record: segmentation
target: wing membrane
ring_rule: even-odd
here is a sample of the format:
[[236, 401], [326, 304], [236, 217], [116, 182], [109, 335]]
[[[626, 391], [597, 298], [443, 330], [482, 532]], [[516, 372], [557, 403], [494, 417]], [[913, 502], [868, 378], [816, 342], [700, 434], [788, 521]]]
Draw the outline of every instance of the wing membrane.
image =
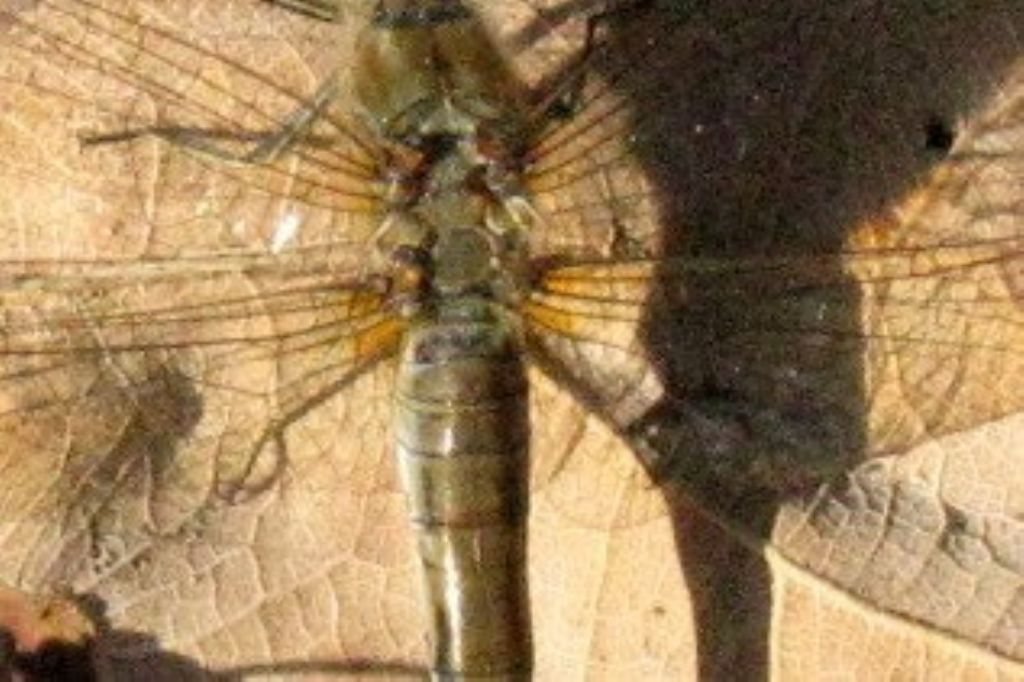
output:
[[341, 9], [338, 2], [331, 0], [263, 0], [263, 1], [306, 16], [322, 21], [337, 21], [340, 15]]
[[[147, 439], [162, 439], [175, 432], [185, 439], [209, 440], [205, 449], [217, 448], [207, 495], [222, 494], [215, 486], [244, 488], [261, 448], [284, 430], [295, 416], [326, 400], [374, 362], [393, 353], [402, 328], [388, 313], [380, 292], [329, 275], [297, 274], [284, 270], [262, 277], [184, 269], [180, 273], [151, 280], [74, 279], [79, 291], [59, 293], [65, 283], [54, 277], [27, 297], [21, 286], [4, 296], [6, 318], [2, 347], [4, 372], [0, 384], [6, 399], [5, 421], [16, 430], [29, 412], [41, 415], [75, 414], [87, 405], [96, 410], [105, 399], [140, 420]], [[222, 421], [214, 437], [182, 432], [188, 423], [219, 409], [236, 412]], [[193, 399], [192, 420], [183, 418], [181, 401], [162, 402], [169, 390], [187, 391]]]
[[[675, 165], [677, 114], [669, 112], [672, 96], [690, 83], [638, 77], [639, 63], [652, 72], [678, 73], [670, 65], [682, 55], [718, 47], [692, 30], [648, 20], [611, 22], [581, 68], [588, 76], [575, 84], [573, 68], [560, 87], [580, 87], [574, 115], [540, 129], [525, 156], [527, 183], [536, 198], [537, 225], [530, 235], [538, 262], [551, 255], [576, 265], [548, 268], [524, 308], [538, 348], [563, 367], [586, 368], [575, 383], [620, 429], [633, 430], [659, 404], [666, 420], [682, 422], [690, 448], [728, 454], [719, 465], [729, 478], [752, 474], [754, 479], [784, 485], [844, 466], [854, 457], [902, 449], [926, 437], [954, 431], [1019, 409], [1011, 379], [993, 395], [982, 395], [979, 377], [1019, 351], [1017, 292], [1006, 285], [1006, 269], [1019, 268], [1019, 235], [1013, 230], [972, 243], [948, 243], [949, 221], [917, 229], [920, 217], [890, 227], [889, 243], [874, 246], [817, 235], [791, 245], [756, 240], [738, 249], [730, 236], [687, 235], [680, 219], [682, 197], [665, 194], [665, 171]], [[266, 136], [309, 102], [267, 74], [180, 38], [156, 24], [88, 0], [64, 2], [43, 2], [42, 18], [20, 23], [60, 55], [126, 82], [169, 106], [160, 116], [192, 139], [230, 139], [241, 148]], [[226, 176], [239, 188], [259, 187], [269, 195], [328, 209], [356, 227], [310, 245], [346, 246], [367, 238], [379, 195], [374, 153], [358, 125], [337, 114], [333, 102], [292, 155], [266, 165], [230, 167], [208, 158], [208, 175]], [[341, 342], [329, 324], [293, 341], [292, 353], [339, 340], [340, 367], [379, 330], [391, 335], [390, 326], [370, 327]], [[236, 363], [256, 362], [280, 350], [284, 331], [274, 342], [249, 333], [250, 351], [228, 353]], [[162, 338], [163, 348], [205, 343], [201, 335], [180, 330]], [[242, 86], [226, 86], [198, 64], [226, 64]], [[691, 243], [713, 255], [682, 259], [663, 255], [686, 250]], [[243, 306], [232, 313], [226, 300], [219, 319], [243, 319], [252, 313]], [[187, 329], [170, 315], [163, 326]], [[751, 257], [763, 244], [772, 256]], [[107, 339], [108, 350], [131, 350]], [[114, 47], [104, 48], [87, 40], [108, 40]]]
[[[0, 127], [14, 147], [0, 168], [3, 183], [0, 285], [5, 324], [0, 336], [0, 433], [3, 437], [0, 538], [9, 549], [0, 571], [19, 585], [72, 585], [87, 591], [144, 558], [174, 551], [223, 526], [210, 519], [246, 515], [245, 505], [224, 504], [272, 489], [279, 495], [300, 487], [309, 495], [356, 498], [392, 485], [380, 475], [390, 410], [377, 361], [393, 353], [402, 330], [372, 272], [372, 253], [365, 240], [379, 225], [375, 159], [353, 118], [340, 119], [328, 108], [300, 147], [260, 166], [226, 162], [210, 154], [192, 154], [158, 139], [190, 139], [223, 150], [245, 152], [262, 144], [307, 104], [322, 78], [317, 75], [291, 90], [308, 62], [286, 45], [297, 46], [239, 15], [237, 27], [211, 8], [210, 27], [230, 26], [226, 34], [181, 38], [173, 6], [60, 0], [43, 2], [10, 18], [0, 73], [16, 99]], [[77, 146], [89, 136], [120, 143]], [[143, 138], [132, 131], [148, 127], [156, 134]], [[220, 547], [242, 541], [226, 536]]]
[[[774, 45], [791, 61], [786, 36], [758, 36], [755, 26], [676, 22], [670, 2], [661, 7], [612, 20], [599, 34], [576, 115], [542, 133], [530, 148], [527, 175], [538, 205], [537, 253], [551, 254], [523, 308], [534, 356], [634, 442], [656, 473], [668, 471], [752, 488], [800, 489], [868, 458], [904, 451], [916, 444], [1014, 414], [1022, 409], [1022, 239], [1014, 184], [1020, 180], [1019, 163], [1000, 120], [974, 121], [943, 164], [900, 148], [832, 147], [849, 141], [836, 131], [818, 131], [805, 109], [829, 105], [786, 96], [785, 84], [774, 82]], [[748, 50], [764, 68], [753, 75], [729, 70]], [[763, 87], [741, 82], [734, 102], [729, 88], [746, 76]], [[842, 185], [825, 187], [837, 175]], [[992, 118], [1008, 117], [1005, 106]]]
[[802, 485], [845, 468], [861, 458], [902, 451], [924, 440], [966, 429], [1021, 411], [1024, 392], [1024, 298], [1019, 283], [1024, 260], [1024, 236], [1013, 235], [955, 245], [864, 248], [828, 256], [734, 260], [686, 259], [556, 267], [546, 273], [524, 308], [538, 352], [555, 361], [588, 400], [618, 427], [641, 437], [643, 427], [672, 454], [720, 475], [776, 487]]
[[[71, 110], [72, 126], [56, 134], [89, 142], [137, 142], [86, 148], [80, 163], [104, 166], [98, 174], [83, 174], [82, 183], [101, 177], [101, 183], [83, 188], [121, 206], [120, 220], [143, 220], [154, 227], [147, 248], [160, 256], [236, 244], [270, 243], [281, 220], [292, 213], [300, 214], [302, 244], [336, 246], [341, 253], [360, 243], [376, 228], [380, 191], [373, 149], [355, 120], [324, 111], [301, 147], [263, 164], [231, 164], [207, 154], [167, 153], [167, 145], [152, 145], [153, 135], [217, 147], [226, 153], [243, 153], [273, 137], [291, 117], [310, 106], [310, 93], [300, 93], [281, 83], [293, 82], [302, 62], [258, 36], [226, 43], [237, 47], [232, 55], [184, 38], [145, 14], [145, 7], [75, 0], [47, 0], [32, 11], [13, 16], [15, 34], [26, 55], [6, 76], [28, 95]], [[69, 83], [66, 72], [76, 73], [77, 80]], [[31, 71], [17, 70], [27, 63]], [[44, 155], [41, 167], [50, 165]]]

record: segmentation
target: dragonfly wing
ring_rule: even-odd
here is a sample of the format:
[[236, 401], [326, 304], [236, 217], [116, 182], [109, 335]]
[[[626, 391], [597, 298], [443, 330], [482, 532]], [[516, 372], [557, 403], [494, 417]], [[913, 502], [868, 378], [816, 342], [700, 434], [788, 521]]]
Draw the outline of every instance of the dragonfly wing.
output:
[[[0, 66], [5, 82], [5, 114], [0, 133], [8, 153], [0, 163], [0, 275], [5, 327], [0, 334], [0, 392], [3, 396], [0, 498], [0, 580], [35, 593], [66, 587], [102, 600], [115, 627], [159, 634], [159, 643], [108, 642], [115, 658], [134, 673], [169, 665], [157, 647], [194, 656], [209, 666], [284, 660], [313, 651], [301, 628], [281, 625], [291, 643], [257, 651], [222, 647], [224, 632], [241, 632], [282, 602], [281, 595], [328, 589], [337, 598], [312, 600], [356, 611], [390, 603], [403, 613], [410, 635], [397, 644], [352, 616], [328, 635], [335, 661], [350, 650], [377, 659], [417, 660], [423, 627], [408, 613], [414, 609], [413, 559], [402, 500], [392, 476], [390, 365], [376, 361], [394, 350], [400, 331], [388, 312], [364, 237], [378, 226], [374, 179], [365, 177], [365, 150], [327, 116], [296, 153], [259, 168], [228, 164], [153, 137], [81, 148], [80, 137], [173, 123], [215, 142], [247, 149], [300, 108], [320, 83], [316, 60], [303, 58], [314, 46], [316, 29], [269, 23], [267, 11], [180, 3], [164, 6], [60, 0], [35, 3], [5, 25]], [[261, 80], [247, 69], [255, 64], [267, 76]], [[312, 620], [326, 625], [331, 614], [318, 613]], [[373, 519], [365, 531], [352, 519]], [[259, 648], [262, 638], [242, 637]]]
[[[10, 55], [2, 73], [21, 105], [20, 126], [32, 125], [38, 145], [16, 137], [6, 172], [20, 183], [31, 177], [40, 180], [27, 200], [59, 209], [78, 201], [70, 226], [35, 211], [24, 229], [35, 233], [21, 244], [36, 249], [61, 244], [60, 258], [95, 253], [97, 237], [104, 235], [103, 252], [158, 257], [241, 247], [272, 249], [333, 246], [340, 266], [357, 267], [366, 264], [363, 246], [379, 224], [380, 195], [374, 153], [357, 121], [337, 115], [332, 101], [298, 145], [263, 164], [230, 163], [201, 149], [214, 146], [223, 155], [243, 156], [275, 137], [308, 107], [309, 98], [334, 71], [292, 47], [326, 37], [307, 27], [300, 36], [269, 35], [257, 12], [237, 17], [232, 40], [182, 39], [181, 33], [146, 16], [144, 8], [133, 4], [115, 8], [82, 0], [48, 0], [10, 18]], [[70, 190], [54, 197], [41, 196], [53, 174], [63, 175]], [[146, 224], [147, 230], [124, 229], [125, 225]], [[21, 255], [52, 257], [53, 253]], [[347, 112], [341, 97], [336, 105]]]
[[[919, 180], [887, 208], [852, 218], [839, 202], [825, 202], [814, 182], [783, 183], [782, 170], [821, 162], [801, 137], [779, 147], [780, 130], [760, 130], [756, 112], [701, 111], [692, 103], [703, 77], [729, 81], [727, 73], [704, 74], [687, 64], [730, 64], [730, 50], [757, 50], [756, 38], [735, 25], [709, 31], [697, 21], [677, 23], [669, 4], [610, 22], [591, 62], [595, 76], [583, 90], [578, 113], [544, 131], [532, 149], [526, 177], [536, 196], [537, 285], [523, 307], [534, 354], [553, 376], [566, 378], [580, 397], [647, 453], [652, 469], [723, 480], [738, 488], [801, 489], [874, 456], [904, 451], [915, 444], [1021, 410], [1021, 231], [1012, 216], [978, 219], [992, 212], [992, 181], [974, 186], [987, 164], [991, 175], [1007, 168], [967, 152], [932, 170], [920, 160], [896, 159]], [[729, 120], [734, 114], [765, 139], [736, 140]]]
[[[2, 348], [5, 440], [9, 467], [20, 473], [8, 482], [6, 498], [38, 510], [30, 516], [46, 521], [49, 532], [66, 533], [65, 525], [88, 524], [79, 531], [99, 533], [106, 513], [120, 514], [118, 500], [130, 500], [147, 487], [145, 525], [134, 530], [157, 537], [176, 533], [214, 506], [258, 495], [317, 458], [328, 458], [342, 432], [305, 454], [290, 445], [293, 424], [349, 387], [356, 376], [395, 350], [401, 326], [386, 313], [380, 295], [337, 278], [293, 273], [276, 263], [273, 277], [211, 272], [177, 263], [182, 272], [144, 279], [136, 273], [104, 278], [45, 276], [31, 279], [22, 269], [3, 295], [5, 318]], [[48, 523], [53, 508], [64, 509], [62, 523]]]
[[[660, 236], [651, 250], [608, 249], [582, 268], [545, 264], [524, 310], [534, 353], [627, 438], [665, 488], [677, 520], [692, 516], [693, 505], [675, 505], [677, 491], [758, 556], [768, 555], [771, 575], [754, 588], [740, 578], [744, 561], [702, 565], [726, 543], [682, 528], [677, 537], [681, 554], [695, 558], [698, 589], [723, 596], [716, 609], [696, 610], [709, 655], [771, 641], [771, 667], [806, 677], [806, 657], [778, 655], [777, 645], [825, 627], [831, 634], [857, 619], [831, 596], [835, 586], [867, 608], [855, 636], [867, 635], [890, 616], [931, 641], [944, 633], [1017, 661], [1021, 656], [1003, 598], [1019, 581], [1019, 505], [1024, 346], [1021, 275], [1019, 84], [1015, 62], [994, 57], [996, 50], [1015, 55], [1017, 17], [1007, 21], [986, 12], [962, 16], [946, 40], [927, 14], [836, 20], [830, 9], [775, 4], [732, 35], [725, 24], [754, 14], [707, 2], [699, 9], [714, 25], [701, 53], [687, 52], [687, 35], [664, 21], [655, 34], [623, 34], [632, 46], [661, 45], [617, 87], [630, 112], [620, 138], [630, 140], [644, 180], [634, 181], [601, 145], [582, 154], [564, 148], [580, 179], [561, 186], [549, 223], [571, 214], [570, 228], [615, 225], [614, 213], [589, 213], [588, 197], [613, 207], [588, 178], [614, 178], [612, 196], [630, 198], [629, 187], [638, 187]], [[960, 126], [950, 156], [941, 165], [923, 132], [929, 106]], [[736, 603], [737, 584], [743, 594], [771, 594], [771, 616], [749, 640], [732, 629], [737, 620], [756, 624], [759, 616]], [[630, 317], [620, 312], [633, 265], [620, 263], [633, 255], [650, 260], [646, 292]], [[893, 66], [909, 56], [888, 32], [915, 31], [915, 64], [943, 64], [941, 79], [912, 67], [892, 81]], [[1014, 74], [984, 90], [990, 102], [965, 101], [963, 86]]]
[[908, 243], [854, 249], [834, 257], [601, 264], [557, 268], [548, 272], [524, 309], [536, 348], [555, 373], [565, 375], [612, 424], [653, 447], [664, 466], [689, 468], [750, 485], [792, 490], [836, 474], [864, 458], [903, 451], [923, 440], [962, 430], [1021, 411], [1024, 314], [1018, 282], [1023, 254], [1021, 236], [1012, 234], [967, 243], [921, 246]]

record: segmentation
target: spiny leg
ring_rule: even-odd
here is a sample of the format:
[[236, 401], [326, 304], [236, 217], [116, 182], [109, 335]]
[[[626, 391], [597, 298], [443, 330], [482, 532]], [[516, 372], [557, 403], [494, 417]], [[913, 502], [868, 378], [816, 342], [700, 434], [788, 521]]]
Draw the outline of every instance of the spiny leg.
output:
[[[107, 134], [92, 135], [81, 138], [84, 146], [122, 142], [147, 137], [155, 137], [177, 146], [227, 162], [246, 164], [270, 163], [306, 139], [311, 128], [323, 115], [325, 110], [337, 96], [339, 87], [336, 76], [330, 76], [318, 89], [309, 103], [290, 114], [276, 131], [266, 135], [250, 136], [176, 126], [153, 126]], [[244, 152], [238, 152], [215, 141], [230, 137], [237, 141], [260, 140], [253, 148]]]
[[277, 6], [289, 11], [306, 16], [310, 18], [327, 22], [334, 22], [338, 20], [341, 11], [338, 0], [261, 0], [266, 3]]
[[648, 11], [657, 4], [657, 0], [624, 0], [587, 17], [583, 48], [570, 66], [557, 75], [552, 82], [541, 84], [537, 89], [541, 96], [532, 108], [530, 118], [538, 127], [542, 127], [549, 121], [564, 118], [570, 118], [578, 112], [582, 104], [587, 74], [593, 58], [598, 39], [598, 33], [602, 27], [644, 11]]

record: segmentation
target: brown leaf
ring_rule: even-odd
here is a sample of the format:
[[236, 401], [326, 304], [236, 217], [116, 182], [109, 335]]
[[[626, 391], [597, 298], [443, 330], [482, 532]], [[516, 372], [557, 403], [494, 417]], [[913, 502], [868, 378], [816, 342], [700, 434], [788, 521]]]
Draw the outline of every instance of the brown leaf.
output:
[[[724, 263], [759, 255], [816, 256], [817, 271], [797, 270], [796, 285], [830, 282], [825, 299], [791, 296], [792, 308], [766, 300], [765, 278], [726, 279], [737, 288], [707, 293], [708, 274], [687, 281], [696, 304], [667, 295], [629, 339], [663, 354], [635, 365], [596, 365], [561, 388], [538, 371], [531, 376], [538, 486], [532, 501], [530, 567], [538, 679], [758, 679], [816, 679], [847, 668], [858, 678], [1019, 678], [1021, 545], [1017, 466], [1021, 457], [1022, 249], [1017, 203], [1015, 33], [1023, 18], [1012, 3], [871, 5], [861, 15], [795, 2], [719, 3], [694, 13], [683, 27], [654, 33], [664, 51], [636, 61], [655, 75], [615, 81], [615, 93], [634, 113], [601, 124], [637, 123], [637, 146], [615, 173], [575, 179], [541, 197], [544, 210], [565, 215], [564, 232], [545, 236], [545, 254], [581, 244], [627, 253], [657, 238], [670, 257], [692, 252]], [[278, 342], [279, 334], [335, 319], [328, 305], [373, 308], [303, 294], [361, 265], [342, 238], [361, 244], [374, 227], [356, 173], [333, 179], [336, 164], [361, 162], [358, 146], [344, 140], [259, 171], [224, 167], [150, 140], [81, 150], [76, 138], [153, 122], [251, 133], [273, 129], [349, 50], [361, 11], [346, 12], [337, 26], [315, 24], [251, 3], [47, 1], [18, 6], [0, 24], [0, 141], [0, 227], [7, 325], [0, 491], [0, 579], [32, 593], [68, 588], [103, 601], [110, 627], [99, 638], [104, 673], [117, 679], [226, 677], [263, 671], [300, 677], [343, 672], [414, 678], [423, 671], [423, 621], [412, 544], [392, 471], [388, 364], [351, 379], [349, 354]], [[487, 16], [529, 80], [538, 81], [581, 45], [577, 14], [510, 3]], [[716, 426], [752, 423], [745, 448], [725, 448], [721, 462], [701, 450], [682, 457], [635, 423], [656, 389], [639, 373]], [[758, 339], [773, 319], [791, 324], [822, 300], [836, 303], [816, 354], [807, 334], [764, 348], [709, 343], [743, 325]], [[877, 245], [919, 248], [922, 288], [899, 258], [891, 271], [836, 258], [844, 246], [864, 254]], [[576, 402], [582, 384], [588, 399], [663, 472], [667, 500], [654, 491], [622, 438]], [[268, 272], [262, 255], [293, 211], [303, 220], [299, 239]], [[924, 150], [936, 118], [957, 132], [952, 158], [939, 166]], [[939, 244], [977, 245], [989, 268], [944, 260]], [[673, 404], [645, 416], [665, 434], [688, 423]], [[581, 152], [585, 136], [565, 148], [570, 158], [610, 169]], [[622, 57], [597, 65], [598, 77], [613, 81]], [[26, 355], [27, 338], [62, 353]], [[136, 311], [174, 308], [140, 326]], [[622, 385], [640, 387], [622, 412]]]

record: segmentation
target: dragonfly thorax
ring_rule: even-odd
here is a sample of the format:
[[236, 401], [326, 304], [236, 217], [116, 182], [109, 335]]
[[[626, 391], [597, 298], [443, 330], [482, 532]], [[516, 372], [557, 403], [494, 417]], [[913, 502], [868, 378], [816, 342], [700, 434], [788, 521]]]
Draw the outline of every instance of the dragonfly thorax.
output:
[[509, 304], [524, 287], [525, 244], [532, 212], [519, 179], [518, 149], [523, 141], [522, 92], [475, 15], [455, 0], [379, 3], [372, 24], [361, 34], [353, 76], [355, 91], [385, 150], [384, 175], [388, 182], [386, 215], [374, 244], [385, 262], [397, 267], [391, 274], [411, 311], [421, 311], [425, 303], [471, 295]]
[[397, 268], [396, 281], [415, 282], [415, 308], [430, 300], [469, 296], [486, 298], [503, 303], [513, 303], [526, 285], [526, 235], [529, 214], [514, 209], [529, 202], [525, 195], [499, 196], [487, 184], [488, 163], [481, 160], [462, 144], [453, 144], [438, 158], [430, 159], [417, 179], [417, 192], [394, 203], [379, 231], [376, 246], [386, 262]]

